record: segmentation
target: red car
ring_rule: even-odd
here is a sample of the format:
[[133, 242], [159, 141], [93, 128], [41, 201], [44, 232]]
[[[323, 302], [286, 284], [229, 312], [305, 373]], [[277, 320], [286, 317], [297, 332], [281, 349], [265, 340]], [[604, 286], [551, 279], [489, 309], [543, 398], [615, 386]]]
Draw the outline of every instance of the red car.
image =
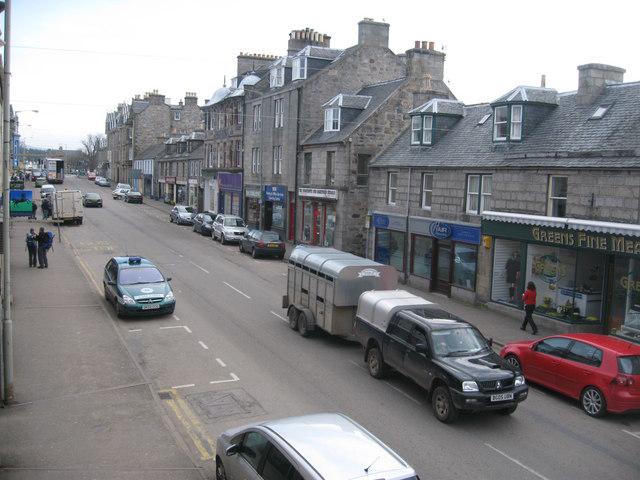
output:
[[607, 412], [622, 413], [634, 410], [640, 410], [640, 346], [616, 337], [596, 334], [581, 333], [556, 335], [533, 341], [520, 341], [507, 344], [499, 353], [512, 366], [521, 370], [527, 381], [539, 384], [579, 400], [583, 410], [590, 416], [599, 417]]

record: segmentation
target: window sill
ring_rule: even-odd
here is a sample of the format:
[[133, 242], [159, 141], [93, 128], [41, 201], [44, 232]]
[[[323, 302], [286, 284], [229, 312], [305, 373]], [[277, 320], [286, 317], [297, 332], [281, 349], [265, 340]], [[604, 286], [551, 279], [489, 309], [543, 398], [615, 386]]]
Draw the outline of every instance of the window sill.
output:
[[427, 211], [431, 211], [432, 209], [432, 207], [430, 206], [422, 206], [421, 209]]

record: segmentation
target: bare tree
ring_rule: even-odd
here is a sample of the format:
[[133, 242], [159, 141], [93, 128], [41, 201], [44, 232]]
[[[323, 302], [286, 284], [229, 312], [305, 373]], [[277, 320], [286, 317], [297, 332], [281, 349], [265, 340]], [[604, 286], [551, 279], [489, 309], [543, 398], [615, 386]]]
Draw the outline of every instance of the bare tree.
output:
[[83, 147], [83, 152], [86, 157], [87, 161], [87, 166], [88, 170], [95, 170], [97, 165], [97, 161], [98, 153], [99, 149], [103, 146], [104, 142], [104, 135], [98, 134], [87, 134], [86, 138], [81, 142]]

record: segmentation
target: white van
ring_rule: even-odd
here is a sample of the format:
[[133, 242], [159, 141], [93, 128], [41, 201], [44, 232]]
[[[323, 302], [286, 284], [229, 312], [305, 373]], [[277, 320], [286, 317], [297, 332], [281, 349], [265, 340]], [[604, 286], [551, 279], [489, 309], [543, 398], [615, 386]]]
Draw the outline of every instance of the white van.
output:
[[56, 189], [53, 185], [49, 184], [44, 184], [40, 189], [40, 198], [43, 199], [47, 197], [51, 198], [54, 193], [55, 195]]

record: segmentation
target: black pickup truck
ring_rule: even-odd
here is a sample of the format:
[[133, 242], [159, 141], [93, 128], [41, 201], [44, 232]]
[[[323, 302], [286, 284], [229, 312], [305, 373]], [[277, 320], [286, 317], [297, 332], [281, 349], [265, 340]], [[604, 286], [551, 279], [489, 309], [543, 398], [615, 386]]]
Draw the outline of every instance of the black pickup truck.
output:
[[[361, 296], [355, 323], [355, 335], [364, 348], [364, 357], [371, 375], [376, 378], [382, 378], [391, 368], [410, 378], [427, 390], [436, 418], [445, 423], [453, 422], [462, 410], [468, 411], [496, 410], [506, 415], [514, 413], [519, 403], [527, 398], [528, 388], [522, 375], [510, 367], [491, 347], [491, 343], [472, 325], [443, 310], [439, 306], [405, 292], [401, 292], [420, 301], [408, 302], [406, 296], [398, 300], [399, 291], [391, 292], [367, 292]], [[393, 298], [380, 299], [387, 293]]]

